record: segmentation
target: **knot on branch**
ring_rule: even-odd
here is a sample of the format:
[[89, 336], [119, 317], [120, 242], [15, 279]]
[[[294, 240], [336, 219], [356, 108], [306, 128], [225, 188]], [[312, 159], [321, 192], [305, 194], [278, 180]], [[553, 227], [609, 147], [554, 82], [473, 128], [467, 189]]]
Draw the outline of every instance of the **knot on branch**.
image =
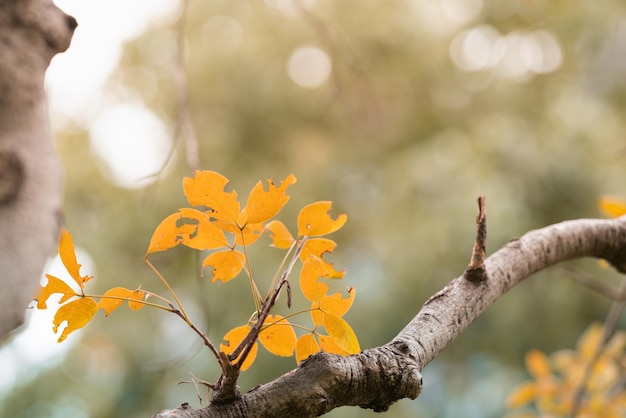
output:
[[18, 155], [13, 150], [0, 150], [0, 205], [9, 203], [16, 198], [23, 183], [24, 175], [24, 166]]
[[472, 253], [471, 260], [465, 272], [465, 278], [474, 283], [479, 283], [486, 280], [486, 272], [484, 264], [484, 260], [486, 255], [486, 240], [487, 236], [485, 202], [485, 196], [480, 196], [478, 199], [478, 206], [479, 212], [476, 219], [477, 232]]

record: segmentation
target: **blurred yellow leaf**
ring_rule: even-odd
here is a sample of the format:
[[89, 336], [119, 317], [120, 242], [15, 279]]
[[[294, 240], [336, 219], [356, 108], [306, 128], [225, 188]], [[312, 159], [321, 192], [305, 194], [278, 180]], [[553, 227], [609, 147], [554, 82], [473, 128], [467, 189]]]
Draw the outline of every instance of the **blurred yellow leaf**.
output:
[[538, 378], [546, 377], [551, 375], [551, 370], [547, 356], [542, 352], [536, 349], [532, 349], [527, 352], [525, 356], [525, 360], [527, 368], [529, 372], [533, 377]]
[[239, 225], [244, 225], [250, 223], [262, 223], [267, 221], [277, 214], [288, 201], [290, 197], [286, 193], [287, 187], [297, 182], [296, 178], [292, 173], [282, 181], [279, 187], [276, 187], [271, 179], [267, 179], [268, 185], [268, 191], [266, 192], [261, 181], [257, 182], [250, 194], [246, 206], [243, 210], [239, 219]]
[[65, 228], [61, 228], [58, 245], [59, 255], [63, 264], [70, 275], [83, 290], [85, 285], [91, 278], [89, 275], [80, 276], [80, 269], [81, 265], [77, 263], [73, 241], [70, 233]]
[[328, 285], [319, 281], [319, 277], [324, 277], [327, 273], [327, 269], [324, 262], [315, 256], [310, 256], [304, 261], [300, 275], [300, 285], [302, 293], [309, 301], [318, 302], [324, 294], [325, 295], [328, 289]]
[[240, 205], [237, 199], [237, 191], [225, 192], [224, 187], [230, 182], [227, 178], [218, 173], [211, 171], [198, 171], [194, 171], [194, 178], [187, 177], [183, 179], [183, 189], [189, 203], [194, 206], [204, 206], [212, 210], [210, 216], [217, 219], [236, 223], [238, 219], [240, 210]]
[[265, 225], [265, 229], [269, 231], [273, 246], [280, 249], [286, 249], [290, 248], [294, 241], [293, 237], [285, 225], [279, 221], [275, 220], [270, 222]]
[[579, 338], [577, 342], [577, 350], [582, 358], [586, 360], [591, 359], [595, 353], [601, 342], [603, 335], [603, 326], [599, 323], [595, 322], [590, 325], [583, 333]]
[[97, 305], [97, 309], [104, 309], [105, 313], [107, 317], [111, 312], [119, 307], [125, 300], [116, 298], [130, 299], [128, 302], [130, 309], [137, 310], [145, 306], [145, 304], [138, 302], [134, 302], [131, 300], [142, 301], [146, 293], [138, 289], [133, 291], [122, 287], [114, 287], [116, 288], [109, 289], [100, 299]]
[[62, 303], [70, 299], [72, 296], [81, 296], [68, 286], [65, 282], [58, 278], [48, 274], [46, 274], [48, 281], [46, 285], [40, 288], [39, 294], [36, 297], [38, 309], [46, 309], [47, 307], [46, 302], [50, 295], [58, 293], [63, 295], [58, 303]]
[[323, 324], [330, 337], [332, 337], [335, 344], [350, 354], [358, 354], [360, 351], [360, 347], [356, 335], [348, 323], [343, 319], [331, 314], [324, 314]]
[[506, 407], [509, 409], [515, 409], [523, 406], [531, 402], [535, 398], [536, 394], [536, 382], [525, 382], [512, 391], [508, 396], [506, 400]]
[[312, 334], [304, 334], [298, 338], [295, 348], [295, 352], [296, 362], [299, 363], [303, 360], [307, 358], [311, 355], [316, 353], [320, 351], [320, 347], [315, 338]]
[[[250, 331], [250, 326], [245, 325], [243, 326], [237, 327], [227, 332], [223, 339], [226, 343], [220, 344], [220, 350], [226, 354], [233, 353], [239, 344], [243, 341]], [[241, 366], [240, 370], [244, 371], [250, 367], [255, 360], [258, 350], [258, 344], [254, 343], [247, 357]], [[238, 361], [241, 356], [240, 354], [234, 362]]]
[[268, 315], [260, 332], [258, 337], [261, 344], [272, 354], [280, 356], [290, 356], [293, 354], [295, 347], [297, 338], [294, 330], [290, 323], [280, 315]]
[[619, 199], [606, 196], [600, 198], [598, 202], [598, 206], [601, 211], [605, 214], [610, 217], [619, 217], [626, 214], [626, 201]]
[[322, 258], [325, 253], [332, 253], [337, 244], [331, 240], [323, 238], [310, 238], [304, 244], [300, 256], [302, 262], [312, 255], [320, 259], [325, 265], [327, 269], [327, 273], [326, 278], [343, 278], [345, 271], [337, 272], [334, 268], [332, 263], [328, 263]]
[[319, 201], [305, 206], [300, 212], [297, 220], [298, 232], [298, 236], [321, 236], [329, 234], [336, 231], [342, 227], [347, 220], [346, 214], [340, 214], [334, 221], [328, 213], [332, 207], [332, 202], [328, 201]]
[[209, 266], [212, 267], [212, 281], [214, 282], [218, 280], [225, 282], [229, 281], [236, 277], [239, 274], [243, 267], [245, 258], [241, 252], [233, 250], [226, 250], [212, 253], [203, 260], [202, 267], [203, 269]]
[[57, 333], [59, 326], [66, 321], [67, 325], [63, 330], [58, 340], [59, 343], [66, 339], [67, 336], [72, 332], [85, 326], [93, 317], [97, 310], [97, 303], [91, 298], [87, 297], [83, 297], [79, 299], [67, 303], [58, 308], [53, 320], [53, 332]]

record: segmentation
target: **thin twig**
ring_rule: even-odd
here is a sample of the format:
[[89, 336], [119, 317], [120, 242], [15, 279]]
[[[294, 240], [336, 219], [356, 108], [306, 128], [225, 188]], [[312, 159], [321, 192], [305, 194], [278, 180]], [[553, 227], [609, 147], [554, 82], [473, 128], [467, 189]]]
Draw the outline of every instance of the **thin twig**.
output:
[[177, 118], [180, 129], [180, 133], [184, 139], [185, 143], [187, 163], [191, 171], [197, 170], [199, 166], [199, 151], [198, 140], [191, 116], [189, 103], [187, 78], [184, 65], [184, 48], [185, 36], [184, 38], [187, 10], [188, 10], [189, 0], [184, 0], [182, 13], [178, 22], [176, 47], [174, 53], [174, 60], [172, 72], [177, 112]]
[[477, 231], [470, 262], [465, 272], [465, 277], [470, 281], [476, 283], [486, 281], [486, 273], [484, 265], [484, 261], [486, 254], [486, 244], [487, 232], [486, 221], [485, 196], [481, 196], [477, 199], [478, 205], [478, 214], [476, 220]]
[[620, 290], [606, 284], [595, 278], [570, 268], [566, 267], [560, 267], [569, 274], [569, 278], [582, 285], [614, 301], [622, 301], [626, 299], [626, 294], [620, 292]]

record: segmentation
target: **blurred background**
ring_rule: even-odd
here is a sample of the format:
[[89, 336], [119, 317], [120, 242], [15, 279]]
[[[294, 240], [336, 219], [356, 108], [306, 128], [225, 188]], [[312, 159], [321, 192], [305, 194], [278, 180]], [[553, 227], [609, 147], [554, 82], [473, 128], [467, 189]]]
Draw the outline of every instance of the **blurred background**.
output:
[[[291, 201], [278, 217], [293, 228], [299, 208], [316, 200], [333, 200], [335, 214], [347, 213], [349, 223], [331, 238], [340, 245], [329, 260], [348, 271], [338, 289], [356, 286], [357, 298], [347, 317], [364, 348], [380, 346], [394, 337], [432, 294], [462, 272], [469, 260], [475, 231], [476, 197], [487, 195], [489, 253], [524, 232], [566, 219], [600, 216], [595, 201], [602, 194], [626, 195], [626, 3], [619, 0], [602, 2], [546, 0], [240, 0], [178, 0], [94, 1], [62, 0], [57, 4], [80, 21], [70, 51], [55, 58], [48, 74], [51, 120], [66, 175], [64, 219], [79, 249], [78, 261], [96, 277], [89, 285], [93, 294], [117, 286], [166, 292], [142, 260], [154, 227], [167, 215], [188, 205], [181, 190], [182, 178], [191, 174], [189, 150], [200, 168], [222, 172], [244, 198], [257, 180], [295, 174], [299, 182], [290, 188]], [[184, 402], [200, 407], [193, 384], [176, 384], [196, 377], [212, 382], [219, 376], [216, 361], [178, 317], [150, 309], [132, 313], [124, 306], [106, 319], [100, 312], [92, 323], [57, 345], [48, 311], [30, 311], [30, 325], [0, 350], [0, 417], [144, 417]], [[571, 346], [591, 321], [604, 319], [610, 302], [574, 283], [562, 269], [554, 268], [523, 283], [501, 299], [424, 370], [424, 390], [418, 400], [397, 402], [387, 414], [396, 417], [502, 417], [506, 393], [526, 378], [522, 355], [532, 347], [548, 352]], [[195, 322], [217, 343], [227, 330], [246, 321], [253, 309], [246, 279], [217, 285], [200, 276], [198, 253], [178, 247], [151, 258], [180, 295]], [[276, 358], [261, 349], [256, 364], [239, 379], [242, 391], [268, 381], [296, 366], [293, 358]], [[270, 282], [281, 256], [277, 250], [256, 249], [251, 259], [259, 285]], [[198, 138], [197, 153], [187, 147], [177, 97], [182, 73], [186, 74], [189, 115]], [[613, 283], [617, 275], [586, 259], [569, 265]], [[343, 418], [381, 416], [358, 408], [339, 408], [327, 416]], [[46, 271], [66, 277], [55, 260]]]

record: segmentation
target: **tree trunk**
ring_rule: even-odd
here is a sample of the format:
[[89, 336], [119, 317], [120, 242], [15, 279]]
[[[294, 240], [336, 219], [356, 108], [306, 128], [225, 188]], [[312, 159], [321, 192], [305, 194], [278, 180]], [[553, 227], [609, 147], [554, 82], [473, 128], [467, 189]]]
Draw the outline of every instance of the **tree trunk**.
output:
[[186, 405], [159, 413], [153, 418], [266, 417], [313, 417], [322, 415], [339, 406], [357, 406], [384, 412], [392, 403], [404, 398], [416, 399], [420, 392], [422, 383], [420, 371], [429, 363], [482, 313], [501, 296], [524, 279], [537, 272], [562, 261], [589, 256], [607, 259], [619, 272], [626, 273], [626, 216], [615, 220], [578, 220], [564, 222], [530, 232], [518, 239], [512, 240], [484, 261], [484, 280], [469, 280], [466, 273], [451, 281], [447, 286], [427, 300], [412, 321], [388, 344], [348, 357], [326, 354], [317, 354], [302, 362], [297, 369], [287, 373], [273, 381], [253, 389], [233, 402], [222, 404], [213, 403], [202, 409], [195, 410]]
[[61, 170], [56, 157], [48, 116], [44, 86], [44, 75], [52, 57], [57, 53], [66, 50], [70, 42], [76, 22], [53, 5], [52, 0], [0, 0], [0, 285], [0, 340], [22, 323], [26, 307], [35, 294], [44, 265], [54, 248], [60, 225], [61, 193]]

